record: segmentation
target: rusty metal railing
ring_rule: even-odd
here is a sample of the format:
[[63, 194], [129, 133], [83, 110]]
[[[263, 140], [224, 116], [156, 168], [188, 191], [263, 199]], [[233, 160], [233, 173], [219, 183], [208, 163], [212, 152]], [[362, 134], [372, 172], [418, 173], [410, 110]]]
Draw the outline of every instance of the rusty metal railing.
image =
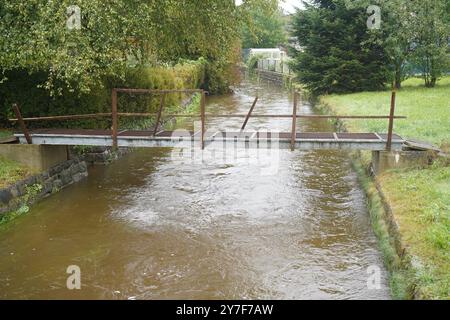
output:
[[[200, 137], [202, 150], [205, 146], [205, 140], [206, 122], [207, 118], [245, 118], [241, 131], [245, 130], [250, 118], [283, 118], [292, 119], [291, 140], [291, 149], [294, 150], [297, 133], [297, 119], [352, 119], [356, 120], [361, 119], [389, 119], [386, 150], [391, 151], [392, 147], [394, 119], [407, 119], [403, 116], [395, 116], [396, 98], [396, 90], [392, 91], [390, 111], [389, 116], [352, 116], [330, 115], [298, 115], [298, 105], [301, 100], [301, 92], [294, 91], [293, 110], [292, 114], [252, 114], [259, 99], [258, 95], [254, 100], [252, 106], [247, 114], [206, 114], [206, 91], [199, 89], [162, 90], [150, 89], [136, 89], [116, 88], [112, 90], [111, 105], [111, 113], [102, 113], [78, 115], [50, 116], [45, 117], [23, 118], [20, 111], [18, 104], [14, 104], [13, 107], [17, 119], [8, 119], [13, 122], [18, 122], [24, 134], [28, 144], [32, 144], [32, 138], [24, 122], [41, 121], [51, 121], [72, 120], [111, 117], [112, 123], [112, 148], [118, 148], [119, 117], [156, 117], [155, 127], [153, 131], [153, 137], [157, 134], [159, 124], [163, 115], [165, 104], [166, 95], [174, 93], [201, 93], [200, 114], [167, 114], [163, 116], [174, 118], [180, 117], [189, 118], [196, 118], [200, 117], [201, 123], [201, 132]], [[118, 112], [118, 93], [139, 94], [150, 94], [155, 93], [161, 95], [160, 105], [157, 113], [124, 113]]]
[[[205, 123], [206, 119], [205, 114], [206, 95], [206, 91], [201, 89], [181, 89], [167, 90], [145, 89], [117, 88], [112, 89], [112, 134], [113, 148], [118, 148], [118, 119], [120, 116], [135, 117], [146, 117], [153, 116], [156, 114], [144, 113], [118, 113], [117, 97], [118, 93], [139, 94], [150, 94], [155, 93], [161, 95], [160, 106], [157, 114], [156, 115], [156, 121], [153, 133], [154, 137], [157, 133], [162, 116], [163, 110], [165, 106], [165, 99], [167, 94], [178, 93], [200, 93], [201, 95], [200, 109], [201, 127], [201, 145], [203, 150], [204, 148]], [[177, 117], [177, 115], [167, 115], [171, 117]]]

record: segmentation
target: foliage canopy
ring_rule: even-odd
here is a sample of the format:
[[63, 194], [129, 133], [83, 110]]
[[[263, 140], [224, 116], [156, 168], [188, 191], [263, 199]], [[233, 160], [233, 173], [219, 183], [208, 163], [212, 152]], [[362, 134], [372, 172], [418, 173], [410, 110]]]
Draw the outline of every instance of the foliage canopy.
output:
[[[305, 10], [296, 14], [294, 30], [303, 50], [296, 52], [296, 66], [300, 80], [306, 83], [311, 90], [317, 93], [334, 92], [348, 92], [379, 89], [383, 87], [383, 82], [393, 82], [398, 89], [407, 76], [420, 74], [424, 79], [427, 87], [434, 87], [439, 78], [449, 70], [450, 8], [450, 0], [379, 0], [374, 2], [367, 0], [312, 0]], [[369, 16], [368, 7], [373, 4], [379, 6], [381, 13], [380, 28], [368, 28], [367, 24]]]
[[[45, 72], [49, 75], [44, 87], [60, 94], [64, 87], [87, 93], [91, 88], [104, 85], [106, 78], [124, 79], [126, 67], [176, 63], [180, 58], [197, 60], [201, 56], [216, 66], [216, 72], [220, 72], [228, 65], [239, 40], [241, 25], [250, 22], [248, 12], [256, 7], [271, 11], [276, 4], [276, 0], [247, 0], [239, 7], [235, 6], [234, 1], [208, 0], [181, 1], [175, 0], [111, 0], [107, 2], [100, 0], [30, 0], [23, 2], [12, 0], [2, 0], [0, 5], [0, 70], [4, 76], [7, 70], [23, 69], [29, 72]], [[67, 8], [72, 5], [79, 6], [81, 14], [81, 30], [67, 28], [67, 21], [75, 16]]]
[[367, 17], [364, 11], [346, 8], [345, 0], [316, 0], [311, 4], [306, 4], [306, 10], [299, 11], [294, 19], [294, 34], [298, 39], [301, 50], [295, 52], [295, 60], [294, 67], [297, 71], [299, 80], [306, 85], [309, 90], [316, 94], [329, 93], [352, 92], [370, 90], [377, 90], [383, 88], [387, 78], [387, 73], [385, 63], [386, 58], [385, 53], [381, 45], [369, 41], [366, 25]]
[[286, 24], [281, 10], [276, 10], [270, 14], [259, 8], [256, 8], [250, 12], [251, 24], [247, 24], [243, 26], [242, 37], [242, 48], [274, 48], [287, 43], [287, 37]]

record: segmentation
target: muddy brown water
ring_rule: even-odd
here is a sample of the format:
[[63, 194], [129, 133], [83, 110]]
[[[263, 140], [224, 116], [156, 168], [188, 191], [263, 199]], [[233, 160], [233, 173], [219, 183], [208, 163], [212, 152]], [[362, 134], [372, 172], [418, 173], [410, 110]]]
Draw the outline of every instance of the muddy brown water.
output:
[[[89, 178], [39, 203], [27, 214], [0, 231], [0, 299], [41, 299], [377, 299], [390, 299], [387, 276], [368, 215], [365, 198], [345, 151], [255, 151], [230, 149], [200, 152], [183, 153], [176, 149], [143, 149], [132, 153], [110, 165], [91, 167]], [[246, 113], [257, 91], [261, 97], [254, 113], [291, 113], [292, 101], [289, 93], [274, 86], [246, 80], [233, 95], [208, 98], [208, 111], [214, 113]], [[250, 119], [248, 129], [291, 131], [290, 119]], [[76, 264], [81, 270], [81, 290], [68, 290], [66, 268]], [[243, 119], [216, 119], [209, 121], [208, 126], [220, 129], [239, 129]], [[320, 121], [299, 121], [299, 129], [305, 131], [331, 131], [328, 122]], [[381, 272], [380, 288], [376, 289], [367, 286], [370, 266], [379, 267]], [[298, 113], [314, 113], [309, 104], [303, 103]]]

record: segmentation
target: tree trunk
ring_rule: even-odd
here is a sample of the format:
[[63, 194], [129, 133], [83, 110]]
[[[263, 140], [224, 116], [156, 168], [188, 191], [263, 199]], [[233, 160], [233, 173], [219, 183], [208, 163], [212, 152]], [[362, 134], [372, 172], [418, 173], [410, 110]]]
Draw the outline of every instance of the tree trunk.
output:
[[437, 82], [437, 78], [436, 77], [432, 77], [430, 83], [430, 87], [435, 87]]
[[395, 74], [394, 85], [395, 89], [401, 89], [402, 75], [402, 62], [396, 62], [395, 67]]
[[437, 77], [438, 72], [436, 66], [436, 60], [432, 58], [431, 57], [430, 70], [430, 86], [431, 88], [435, 87], [437, 81], [438, 75]]
[[402, 76], [401, 71], [396, 71], [395, 77], [395, 81], [394, 85], [396, 89], [401, 89]]

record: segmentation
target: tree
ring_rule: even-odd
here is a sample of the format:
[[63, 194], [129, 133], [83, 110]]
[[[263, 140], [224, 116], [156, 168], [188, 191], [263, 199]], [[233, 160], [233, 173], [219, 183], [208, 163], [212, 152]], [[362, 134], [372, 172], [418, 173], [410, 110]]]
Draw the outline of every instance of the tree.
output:
[[411, 55], [413, 43], [412, 36], [414, 25], [411, 14], [412, 9], [410, 2], [401, 0], [384, 0], [381, 2], [383, 13], [383, 18], [382, 29], [384, 42], [383, 46], [386, 52], [388, 58], [392, 76], [393, 83], [395, 88], [400, 89], [402, 81], [408, 76], [408, 61]]
[[294, 34], [297, 38], [302, 49], [294, 53], [294, 68], [297, 72], [299, 80], [306, 85], [309, 90], [316, 94], [350, 92], [383, 89], [388, 77], [385, 53], [381, 45], [369, 41], [366, 23], [368, 17], [365, 10], [347, 8], [345, 0], [314, 0], [311, 4], [305, 3], [305, 10], [298, 11], [294, 19]]
[[287, 41], [286, 29], [282, 11], [279, 9], [270, 14], [268, 14], [259, 8], [257, 8], [251, 12], [251, 17], [252, 23], [244, 26], [242, 33], [242, 48], [272, 48], [277, 47], [280, 45], [284, 45]]
[[[387, 65], [389, 69], [390, 79], [396, 89], [400, 89], [402, 81], [408, 77], [410, 64], [408, 62], [412, 52], [414, 23], [412, 17], [412, 6], [410, 1], [398, 0], [380, 0], [377, 4], [380, 6], [382, 15], [381, 28], [370, 30], [369, 33], [375, 43], [382, 45], [386, 53]], [[367, 8], [371, 1], [367, 1], [362, 8]]]
[[[409, 74], [409, 65], [407, 62], [412, 52], [413, 36], [412, 6], [410, 1], [398, 0], [379, 0], [375, 2], [380, 9], [381, 16], [379, 28], [375, 28], [367, 30], [369, 37], [369, 41], [383, 47], [387, 58], [386, 64], [389, 70], [390, 80], [398, 90], [401, 88], [401, 83]], [[346, 0], [347, 7], [355, 9], [359, 8], [361, 11], [365, 11], [374, 2], [369, 0]]]
[[[401, 88], [401, 83], [411, 72], [412, 65], [418, 66], [425, 80], [426, 86], [434, 86], [439, 76], [448, 69], [448, 48], [450, 5], [450, 1], [434, 0], [408, 0], [377, 0], [377, 5], [381, 8], [382, 16], [381, 29], [370, 30], [370, 41], [383, 46], [388, 60], [388, 65], [393, 82], [397, 88]], [[347, 5], [363, 10], [373, 2], [368, 0], [347, 0]]]
[[[80, 0], [75, 2], [81, 10], [79, 16], [68, 16], [68, 8], [74, 2], [62, 1], [31, 0], [23, 3], [10, 0], [5, 0], [0, 3], [0, 33], [5, 36], [0, 37], [0, 67], [3, 73], [9, 70], [22, 69], [32, 72], [46, 72], [49, 76], [44, 86], [55, 93], [61, 92], [63, 88], [68, 87], [84, 92], [102, 84], [106, 76], [123, 77], [127, 62], [128, 54], [134, 51], [136, 45], [132, 40], [137, 30], [128, 27], [133, 25], [134, 19], [145, 22], [149, 20], [150, 12], [147, 5], [136, 0], [127, 1], [115, 0], [109, 1], [107, 6], [103, 5], [101, 0]], [[67, 27], [70, 19], [79, 20], [82, 29], [71, 28]], [[132, 16], [130, 12], [138, 12]]]
[[439, 77], [449, 70], [449, 44], [450, 34], [449, 11], [448, 2], [440, 0], [413, 0], [414, 5], [414, 20], [415, 24], [414, 37], [414, 61], [420, 66], [423, 78], [424, 78], [426, 87], [434, 87]]
[[[233, 53], [240, 38], [240, 29], [244, 23], [248, 23], [248, 12], [256, 7], [272, 8], [276, 0], [246, 0], [237, 8], [232, 0], [195, 0], [189, 1], [167, 0], [111, 0], [106, 3], [101, 0], [30, 0], [23, 2], [12, 0], [2, 0], [0, 5], [0, 70], [4, 76], [9, 71], [20, 69], [30, 72], [43, 72], [48, 74], [47, 80], [43, 85], [53, 93], [59, 94], [66, 88], [82, 92], [88, 92], [93, 88], [105, 85], [106, 80], [123, 79], [131, 61], [136, 67], [168, 63], [172, 64], [183, 58], [194, 58], [203, 57], [215, 67], [209, 71], [219, 73], [229, 66], [231, 57], [236, 57]], [[80, 9], [80, 29], [67, 28], [67, 21], [73, 18], [73, 12], [67, 12], [70, 5], [77, 5]]]

